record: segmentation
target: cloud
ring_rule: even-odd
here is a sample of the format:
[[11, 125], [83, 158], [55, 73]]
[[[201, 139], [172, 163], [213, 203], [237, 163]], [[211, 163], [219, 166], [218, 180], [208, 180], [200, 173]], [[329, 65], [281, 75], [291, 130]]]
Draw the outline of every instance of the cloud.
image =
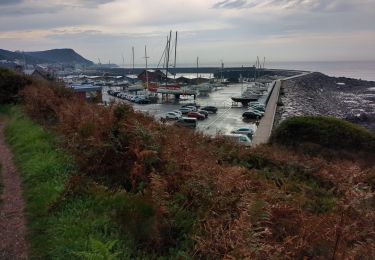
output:
[[212, 8], [221, 8], [236, 9], [245, 8], [249, 8], [257, 5], [254, 3], [250, 3], [246, 0], [223, 0], [225, 1], [218, 2], [212, 6], [214, 7]]
[[0, 6], [3, 5], [0, 11], [1, 16], [21, 16], [39, 14], [61, 13], [73, 9], [83, 9], [81, 10], [89, 9], [93, 9], [97, 8], [102, 5], [110, 3], [117, 1], [115, 0], [58, 0], [54, 1], [34, 0], [0, 0]]
[[[237, 60], [246, 54], [249, 59], [258, 55], [282, 59], [279, 48], [282, 44], [285, 54], [292, 59], [302, 59], [308, 56], [309, 52], [315, 45], [322, 47], [315, 51], [316, 59], [321, 57], [325, 58], [330, 51], [338, 56], [344, 45], [360, 51], [365, 48], [375, 58], [375, 54], [369, 47], [375, 38], [355, 34], [359, 32], [375, 33], [375, 0], [310, 0], [151, 0], [13, 0], [0, 0], [0, 47], [7, 49], [30, 49], [37, 50], [66, 47], [71, 47], [78, 50], [92, 59], [99, 57], [121, 63], [121, 52], [126, 53], [133, 45], [141, 52], [145, 45], [152, 58], [158, 58], [165, 44], [166, 36], [170, 30], [179, 31], [179, 59], [191, 62], [197, 55], [204, 60]], [[329, 37], [336, 37], [342, 34], [347, 35], [338, 41], [332, 42]], [[351, 41], [347, 40], [350, 35], [362, 37]], [[139, 55], [139, 64], [143, 62], [143, 53]], [[352, 51], [347, 53], [356, 57], [356, 52]], [[325, 35], [325, 37], [311, 37], [311, 35]], [[314, 45], [301, 39], [309, 39]], [[322, 46], [327, 46], [326, 51]]]
[[352, 11], [372, 4], [370, 0], [358, 0], [354, 2], [350, 0], [225, 0], [214, 3], [212, 7], [219, 9], [297, 9], [305, 11], [307, 10], [312, 11], [337, 12]]
[[0, 5], [16, 5], [24, 1], [22, 0], [0, 0]]

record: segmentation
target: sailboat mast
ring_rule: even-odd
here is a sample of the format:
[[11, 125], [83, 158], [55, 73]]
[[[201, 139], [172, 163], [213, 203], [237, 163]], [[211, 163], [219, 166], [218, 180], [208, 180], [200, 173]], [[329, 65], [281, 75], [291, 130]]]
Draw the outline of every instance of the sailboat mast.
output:
[[266, 57], [264, 57], [263, 64], [263, 70], [265, 67]]
[[174, 79], [176, 76], [176, 65], [177, 49], [177, 41], [178, 33], [176, 30], [175, 41], [174, 60]]
[[145, 45], [145, 54], [146, 68], [146, 72], [145, 70], [146, 76], [146, 83], [147, 91], [149, 86], [148, 71], [148, 59], [149, 57], [147, 55], [147, 50]]
[[197, 82], [198, 80], [198, 72], [199, 62], [199, 58], [198, 56], [196, 61], [197, 71]]
[[134, 47], [132, 47], [132, 74], [134, 74]]
[[170, 58], [170, 49], [171, 35], [172, 31], [170, 31], [169, 39], [167, 43], [167, 51], [166, 56], [167, 54], [166, 61], [166, 84], [167, 86], [168, 77], [169, 60]]

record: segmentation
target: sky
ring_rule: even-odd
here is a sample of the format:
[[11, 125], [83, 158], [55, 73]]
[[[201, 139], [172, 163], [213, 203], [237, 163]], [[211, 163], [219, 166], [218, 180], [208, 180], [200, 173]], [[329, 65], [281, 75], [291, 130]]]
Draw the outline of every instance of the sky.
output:
[[85, 57], [95, 62], [123, 64], [128, 67], [131, 62], [131, 50], [134, 45], [136, 66], [145, 66], [144, 49], [147, 45], [148, 64], [153, 65], [158, 64], [163, 52], [169, 31], [178, 31], [177, 58], [177, 66], [188, 65], [195, 66], [197, 55], [201, 64], [213, 65], [221, 62], [253, 65], [257, 56], [268, 61], [326, 61], [375, 60], [375, 0], [0, 0], [0, 49], [30, 51], [58, 48], [72, 48]]

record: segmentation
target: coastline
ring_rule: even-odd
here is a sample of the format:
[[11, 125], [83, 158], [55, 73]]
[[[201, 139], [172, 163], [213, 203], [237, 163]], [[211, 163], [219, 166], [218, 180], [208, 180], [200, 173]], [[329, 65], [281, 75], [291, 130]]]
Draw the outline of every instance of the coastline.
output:
[[375, 81], [368, 81], [342, 77], [331, 77], [318, 72], [313, 73], [296, 79], [286, 80], [281, 87], [277, 110], [274, 123], [274, 127], [284, 120], [293, 116], [312, 115], [330, 116], [346, 120], [360, 125], [370, 130], [375, 132]]

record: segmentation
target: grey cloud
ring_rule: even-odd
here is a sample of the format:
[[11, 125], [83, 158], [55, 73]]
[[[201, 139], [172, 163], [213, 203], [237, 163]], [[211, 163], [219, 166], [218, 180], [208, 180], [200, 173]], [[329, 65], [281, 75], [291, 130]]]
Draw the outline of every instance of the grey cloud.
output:
[[251, 8], [256, 6], [260, 4], [255, 1], [243, 0], [225, 0], [223, 1], [218, 2], [212, 6], [215, 8], [219, 9], [221, 8], [232, 9], [236, 9]]
[[55, 13], [60, 12], [58, 11], [62, 9], [57, 6], [44, 7], [42, 8], [34, 6], [6, 6], [1, 8], [0, 13], [3, 16], [18, 16], [31, 15], [38, 14]]
[[94, 8], [98, 6], [99, 5], [110, 3], [116, 1], [114, 0], [86, 0], [84, 1], [78, 1], [83, 4], [81, 5], [84, 7], [90, 8]]
[[0, 0], [0, 5], [16, 5], [23, 2], [23, 0]]
[[224, 0], [216, 3], [212, 6], [213, 8], [236, 9], [253, 8], [258, 6], [271, 7], [277, 7], [285, 9], [293, 9], [298, 8], [306, 10], [328, 12], [337, 12], [352, 11], [359, 8], [366, 8], [369, 4], [371, 7], [371, 1], [365, 0], [359, 0], [354, 3], [349, 0], [284, 0], [268, 0], [264, 1], [258, 0]]
[[116, 1], [114, 0], [81, 0], [67, 1], [63, 4], [44, 4], [30, 3], [23, 0], [0, 0], [0, 6], [3, 5], [0, 11], [1, 16], [10, 16], [17, 15], [21, 16], [26, 15], [40, 14], [53, 13], [63, 12], [67, 9], [76, 8], [81, 8], [85, 9], [86, 8], [91, 9], [96, 8], [100, 5]]

